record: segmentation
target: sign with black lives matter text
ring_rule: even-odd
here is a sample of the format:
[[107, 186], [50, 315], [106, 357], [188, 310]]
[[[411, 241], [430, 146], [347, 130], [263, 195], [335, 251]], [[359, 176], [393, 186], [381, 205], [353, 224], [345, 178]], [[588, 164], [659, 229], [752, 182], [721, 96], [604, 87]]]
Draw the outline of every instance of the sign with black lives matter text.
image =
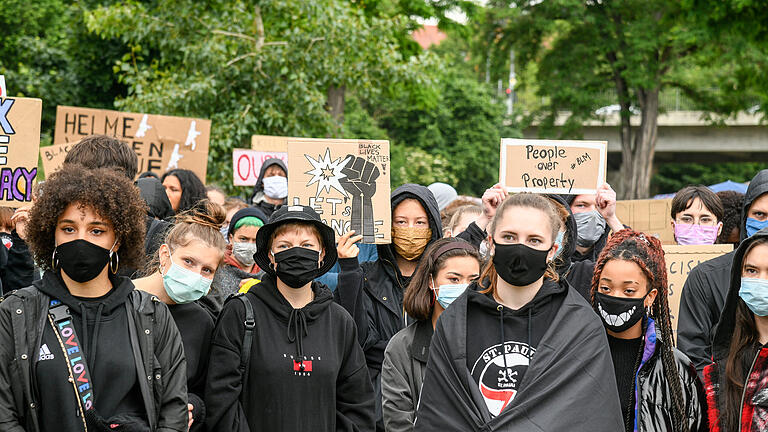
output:
[[532, 140], [524, 139], [502, 139], [500, 157], [500, 182], [510, 192], [522, 192], [568, 194], [595, 194], [598, 187], [605, 182], [607, 154], [607, 142], [593, 141]]
[[149, 170], [159, 175], [169, 170], [179, 168], [193, 170], [205, 183], [207, 168], [208, 151], [211, 124], [210, 120], [161, 115], [121, 112], [109, 110], [62, 106], [58, 106], [53, 145], [77, 142], [88, 135], [101, 134], [112, 136], [127, 142], [137, 154], [139, 161], [138, 174]]
[[42, 106], [42, 100], [33, 98], [0, 98], [0, 204], [11, 207], [19, 207], [25, 203], [31, 202], [34, 181], [37, 174], [38, 151], [39, 147]]
[[288, 159], [289, 173], [288, 204], [293, 205], [303, 205], [312, 207], [319, 213], [322, 220], [335, 231], [337, 238], [350, 230], [363, 237], [362, 243], [386, 244], [391, 242], [390, 171], [391, 171], [389, 141], [322, 139], [297, 139], [288, 141]]
[[717, 244], [713, 245], [663, 245], [666, 266], [668, 286], [668, 300], [672, 329], [676, 337], [677, 322], [682, 290], [690, 271], [702, 262], [710, 260], [730, 252], [733, 250], [733, 246], [729, 244]]

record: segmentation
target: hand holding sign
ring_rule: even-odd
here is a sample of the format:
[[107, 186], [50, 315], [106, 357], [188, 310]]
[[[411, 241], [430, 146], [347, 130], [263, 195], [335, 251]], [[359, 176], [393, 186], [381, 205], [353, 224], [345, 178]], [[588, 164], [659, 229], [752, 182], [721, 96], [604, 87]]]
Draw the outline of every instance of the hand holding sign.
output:
[[372, 243], [375, 241], [375, 229], [373, 217], [373, 206], [372, 199], [376, 192], [376, 181], [381, 174], [376, 164], [368, 161], [364, 158], [349, 154], [345, 160], [346, 164], [341, 172], [346, 176], [338, 181], [352, 199], [352, 221], [351, 230], [362, 234], [364, 241]]

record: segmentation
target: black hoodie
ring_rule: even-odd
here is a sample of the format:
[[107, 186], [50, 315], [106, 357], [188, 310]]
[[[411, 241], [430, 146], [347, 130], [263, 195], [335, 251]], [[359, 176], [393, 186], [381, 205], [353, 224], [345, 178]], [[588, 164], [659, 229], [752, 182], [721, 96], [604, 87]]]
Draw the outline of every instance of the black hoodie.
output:
[[270, 166], [277, 165], [283, 169], [286, 174], [288, 173], [287, 167], [282, 160], [275, 158], [270, 158], [265, 160], [262, 166], [256, 183], [249, 199], [249, 202], [265, 213], [267, 217], [271, 216], [277, 206], [266, 201], [264, 197], [264, 175], [266, 171]]
[[[712, 359], [710, 345], [712, 329], [718, 321], [723, 308], [730, 284], [731, 265], [734, 259], [735, 251], [719, 257], [703, 262], [691, 270], [682, 290], [678, 321], [677, 336], [678, 348], [691, 359], [700, 375], [704, 367], [710, 363]], [[740, 237], [742, 241], [746, 238], [746, 232], [745, 225], [749, 208], [757, 198], [768, 192], [768, 170], [761, 170], [751, 181], [745, 195], [741, 214]]]
[[[72, 320], [86, 358], [93, 385], [94, 407], [101, 417], [108, 419], [118, 414], [127, 414], [147, 421], [144, 405], [138, 381], [129, 331], [126, 302], [134, 287], [128, 278], [112, 278], [114, 288], [107, 294], [98, 298], [80, 298], [72, 296], [59, 276], [51, 272], [46, 272], [42, 281], [37, 286], [39, 290], [69, 307]], [[40, 420], [42, 431], [71, 431], [82, 430], [82, 421], [77, 415], [77, 403], [70, 383], [66, 361], [55, 332], [50, 325], [44, 325], [40, 352], [35, 354], [36, 363], [35, 370], [37, 387], [40, 397]], [[87, 325], [82, 324], [85, 316]]]
[[[768, 229], [764, 229], [743, 240], [735, 251], [730, 254], [733, 258], [733, 262], [738, 264], [728, 273], [729, 281], [723, 308], [718, 321], [712, 331], [712, 362], [703, 369], [704, 385], [706, 389], [710, 421], [718, 419], [718, 424], [710, 424], [710, 431], [725, 431], [726, 426], [721, 423], [725, 406], [726, 370], [728, 356], [736, 324], [736, 314], [739, 304], [743, 302], [739, 295], [742, 275], [741, 267], [746, 251], [755, 240], [768, 238]], [[765, 366], [768, 357], [768, 347], [756, 345], [745, 348], [742, 361], [742, 372], [746, 375], [753, 364]], [[758, 374], [750, 374], [750, 385], [744, 385], [754, 395], [755, 399], [764, 399], [760, 395], [766, 392], [764, 381], [765, 372]], [[755, 405], [764, 406], [765, 402], [756, 403], [748, 394], [743, 403], [744, 407], [754, 409]], [[752, 421], [752, 416], [745, 413], [745, 417]]]
[[210, 431], [264, 431], [299, 432], [372, 431], [374, 427], [374, 397], [362, 350], [358, 344], [354, 322], [346, 311], [332, 301], [332, 293], [323, 285], [313, 281], [314, 300], [301, 309], [294, 309], [278, 291], [274, 277], [268, 274], [245, 295], [254, 307], [255, 329], [248, 370], [247, 381], [244, 386], [239, 369], [244, 331], [245, 308], [240, 300], [231, 299], [224, 305], [213, 338], [210, 363], [216, 366], [209, 369], [206, 390], [207, 426]]
[[[358, 338], [365, 352], [366, 359], [376, 395], [376, 416], [379, 426], [379, 431], [383, 429], [381, 409], [381, 386], [380, 373], [385, 349], [389, 341], [394, 335], [408, 324], [402, 305], [405, 288], [410, 281], [410, 277], [403, 277], [398, 269], [393, 244], [377, 245], [379, 260], [364, 263], [358, 268], [356, 259], [338, 261], [341, 269], [338, 286], [335, 292], [335, 298], [353, 317], [358, 329]], [[391, 206], [393, 211], [404, 199], [417, 199], [427, 213], [432, 236], [430, 244], [442, 237], [441, 221], [437, 203], [431, 191], [424, 186], [413, 184], [405, 184], [394, 191], [391, 196]]]
[[[550, 431], [581, 430], [615, 432], [623, 429], [614, 373], [605, 331], [598, 317], [584, 299], [564, 282], [556, 283], [547, 281], [530, 303], [517, 311], [501, 307], [492, 298], [468, 288], [439, 318], [432, 341], [414, 431]], [[502, 339], [506, 356], [498, 355]], [[535, 355], [531, 356], [530, 346], [535, 346]], [[479, 350], [485, 344], [481, 356]]]
[[138, 180], [136, 184], [140, 191], [141, 196], [147, 204], [146, 230], [145, 245], [145, 253], [149, 259], [152, 259], [159, 248], [163, 244], [167, 231], [171, 228], [171, 224], [165, 220], [171, 218], [175, 214], [162, 184], [159, 180], [153, 177], [146, 177]]

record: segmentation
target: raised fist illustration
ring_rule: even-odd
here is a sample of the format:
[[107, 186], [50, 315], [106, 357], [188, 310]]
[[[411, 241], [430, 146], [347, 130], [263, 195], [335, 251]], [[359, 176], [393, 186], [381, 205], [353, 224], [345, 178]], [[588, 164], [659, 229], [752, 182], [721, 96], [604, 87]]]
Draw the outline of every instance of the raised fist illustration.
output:
[[363, 243], [375, 243], [375, 230], [372, 199], [376, 191], [376, 181], [380, 175], [380, 171], [377, 165], [363, 158], [351, 155], [347, 155], [345, 167], [341, 171], [347, 177], [338, 180], [351, 199], [351, 228], [356, 234], [363, 235]]

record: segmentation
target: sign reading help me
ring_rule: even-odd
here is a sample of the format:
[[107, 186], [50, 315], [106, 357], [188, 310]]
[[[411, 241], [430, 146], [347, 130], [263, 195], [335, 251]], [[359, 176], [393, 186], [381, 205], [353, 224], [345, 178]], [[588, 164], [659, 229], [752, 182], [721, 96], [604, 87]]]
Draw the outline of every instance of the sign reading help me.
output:
[[18, 207], [23, 203], [32, 201], [32, 195], [33, 183], [37, 173], [38, 150], [40, 141], [40, 132], [42, 105], [41, 99], [27, 98], [6, 98], [0, 100], [0, 202], [11, 207]]
[[700, 263], [718, 257], [733, 250], [733, 245], [718, 244], [716, 245], [663, 245], [668, 281], [668, 300], [672, 329], [676, 336], [677, 322], [680, 305], [681, 293], [686, 280], [691, 270]]
[[108, 110], [63, 106], [58, 106], [53, 144], [73, 143], [93, 134], [102, 134], [112, 136], [125, 141], [133, 148], [139, 159], [138, 174], [148, 170], [160, 175], [169, 170], [177, 168], [188, 169], [194, 172], [205, 182], [207, 170], [208, 149], [211, 124], [210, 120], [170, 116], [112, 111]]
[[607, 142], [587, 141], [530, 140], [522, 139], [502, 139], [500, 157], [500, 182], [510, 192], [523, 192], [569, 194], [595, 194], [598, 187], [605, 182], [606, 168]]
[[300, 139], [288, 141], [288, 154], [289, 178], [288, 203], [292, 205], [304, 205], [312, 207], [319, 213], [322, 220], [335, 231], [337, 238], [353, 229], [357, 235], [363, 235], [363, 243], [387, 244], [391, 242], [390, 170], [389, 141], [342, 140], [330, 139]]

